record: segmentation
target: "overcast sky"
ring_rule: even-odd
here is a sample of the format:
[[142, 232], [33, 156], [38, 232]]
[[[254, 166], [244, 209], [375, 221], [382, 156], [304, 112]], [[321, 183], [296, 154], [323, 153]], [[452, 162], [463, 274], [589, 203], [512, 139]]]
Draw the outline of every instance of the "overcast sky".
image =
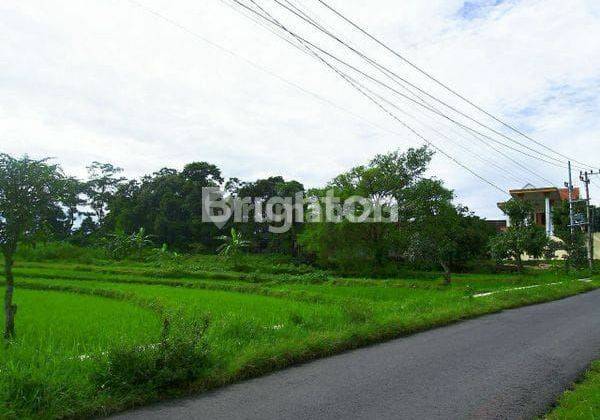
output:
[[[421, 145], [421, 140], [386, 115], [329, 70], [218, 0], [136, 0], [142, 7], [128, 0], [1, 0], [0, 5], [0, 151], [18, 155], [26, 153], [34, 157], [54, 156], [68, 173], [82, 177], [90, 161], [109, 161], [124, 168], [127, 176], [136, 177], [166, 167], [181, 168], [186, 162], [203, 160], [217, 164], [226, 176], [248, 180], [279, 174], [319, 187], [339, 173], [367, 161], [376, 153]], [[537, 140], [574, 158], [600, 166], [600, 0], [427, 0], [330, 0], [330, 3], [416, 63], [490, 111], [515, 125]], [[472, 140], [457, 138], [462, 147], [430, 137], [461, 162], [504, 189], [521, 187], [528, 182], [543, 187], [544, 182], [504, 161], [500, 156]], [[485, 217], [499, 217], [496, 203], [506, 197], [439, 153], [429, 171], [457, 192], [457, 200]], [[320, 8], [316, 0], [297, 1], [341, 34], [432, 93], [446, 94], [423, 78]], [[523, 158], [529, 168], [560, 186], [567, 171]], [[473, 152], [505, 169], [507, 173], [474, 157]], [[235, 52], [235, 56], [206, 43], [205, 39]], [[600, 198], [600, 188], [593, 186], [592, 194]], [[321, 100], [297, 87], [319, 95]], [[255, 68], [246, 59], [266, 70]]]

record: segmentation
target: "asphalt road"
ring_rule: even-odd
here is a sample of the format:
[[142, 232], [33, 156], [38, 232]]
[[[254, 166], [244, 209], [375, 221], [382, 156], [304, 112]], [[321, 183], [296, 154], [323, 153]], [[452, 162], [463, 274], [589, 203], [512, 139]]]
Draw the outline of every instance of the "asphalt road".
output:
[[164, 403], [121, 414], [118, 419], [321, 419], [457, 419], [474, 418], [497, 419], [529, 419], [545, 413], [557, 398], [586, 368], [593, 359], [600, 357], [600, 290], [549, 303], [506, 311], [319, 360], [191, 398]]

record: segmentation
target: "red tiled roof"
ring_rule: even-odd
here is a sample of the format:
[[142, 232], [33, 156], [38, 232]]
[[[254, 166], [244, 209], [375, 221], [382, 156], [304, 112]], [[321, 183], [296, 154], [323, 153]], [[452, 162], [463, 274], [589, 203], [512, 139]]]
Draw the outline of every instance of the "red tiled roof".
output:
[[[560, 196], [561, 200], [568, 200], [568, 189], [566, 188], [560, 188], [559, 191]], [[578, 200], [580, 195], [580, 191], [579, 187], [574, 187], [573, 190], [573, 200]]]

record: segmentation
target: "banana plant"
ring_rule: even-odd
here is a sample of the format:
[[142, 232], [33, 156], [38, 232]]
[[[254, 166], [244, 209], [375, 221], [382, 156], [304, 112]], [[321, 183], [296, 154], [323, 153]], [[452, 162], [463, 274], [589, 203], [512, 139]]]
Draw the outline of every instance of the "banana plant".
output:
[[141, 259], [143, 250], [148, 246], [152, 245], [151, 236], [145, 234], [145, 230], [142, 226], [138, 231], [129, 236], [129, 240], [136, 252], [138, 259]]
[[250, 244], [250, 241], [244, 240], [241, 234], [234, 229], [236, 228], [231, 228], [230, 236], [223, 235], [216, 238], [218, 240], [224, 242], [217, 248], [217, 252], [222, 256], [234, 256], [239, 254], [243, 248], [247, 248]]

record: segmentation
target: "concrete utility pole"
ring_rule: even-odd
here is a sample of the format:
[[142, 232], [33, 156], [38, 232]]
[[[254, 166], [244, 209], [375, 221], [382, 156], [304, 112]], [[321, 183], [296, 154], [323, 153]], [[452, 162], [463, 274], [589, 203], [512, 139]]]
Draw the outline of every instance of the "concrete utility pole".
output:
[[573, 189], [572, 178], [571, 163], [569, 160], [568, 165], [568, 173], [569, 171], [568, 178], [568, 184], [566, 185], [568, 189], [569, 210], [570, 230], [572, 236], [574, 232], [575, 223], [574, 225], [573, 201]]
[[591, 205], [590, 198], [589, 187], [590, 181], [589, 177], [592, 175], [597, 175], [600, 173], [594, 172], [593, 170], [589, 172], [587, 171], [580, 173], [580, 180], [585, 184], [586, 196], [586, 203], [587, 225], [587, 248], [588, 264], [591, 271], [593, 268], [593, 238]]

